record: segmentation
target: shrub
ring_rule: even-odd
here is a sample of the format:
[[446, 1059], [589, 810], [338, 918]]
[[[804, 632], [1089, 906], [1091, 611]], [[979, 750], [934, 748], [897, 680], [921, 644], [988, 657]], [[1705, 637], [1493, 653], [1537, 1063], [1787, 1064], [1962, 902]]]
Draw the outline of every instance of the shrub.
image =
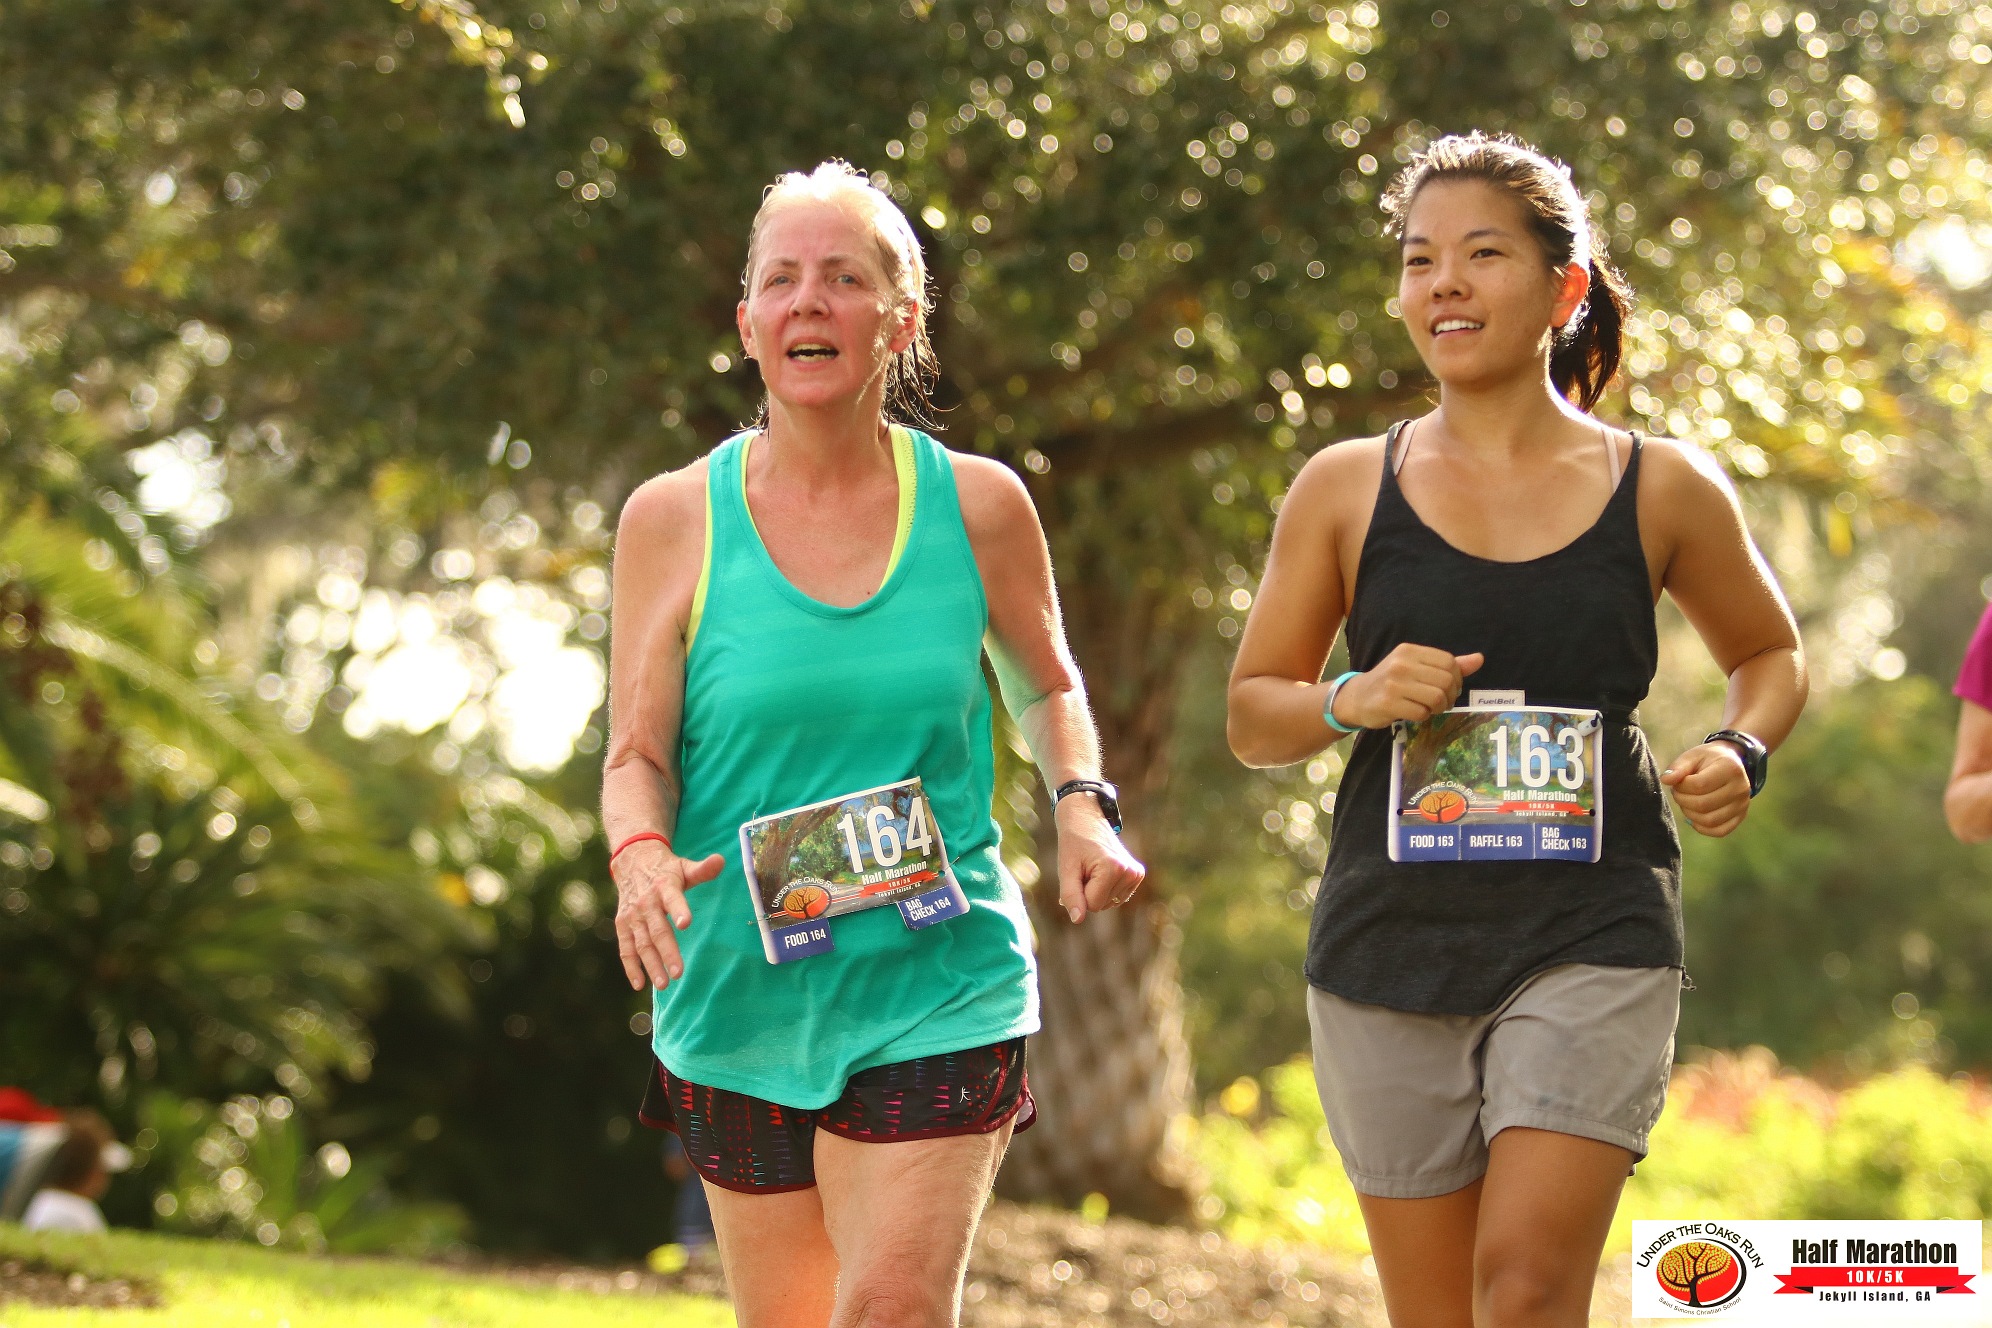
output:
[[[1666, 1109], [1652, 1136], [1650, 1153], [1629, 1181], [1614, 1225], [1612, 1248], [1625, 1246], [1633, 1219], [1978, 1218], [1992, 1212], [1992, 1095], [1963, 1077], [1947, 1080], [1919, 1065], [1898, 1069], [1838, 1092], [1781, 1067], [1768, 1050], [1753, 1048], [1741, 1053], [1718, 1053], [1675, 1070]], [[1359, 1254], [1369, 1249], [1356, 1199], [1328, 1133], [1306, 1058], [1296, 1058], [1258, 1078], [1239, 1078], [1198, 1122], [1194, 1146], [1211, 1185], [1199, 1214], [1238, 1240], [1296, 1240]]]
[[262, 1099], [243, 1094], [216, 1107], [158, 1092], [144, 1109], [147, 1172], [158, 1167], [153, 1208], [164, 1229], [221, 1236], [313, 1252], [431, 1254], [459, 1244], [468, 1223], [460, 1210], [448, 1204], [398, 1202], [389, 1196], [378, 1161], [356, 1160], [341, 1143], [331, 1142], [309, 1151], [294, 1103], [279, 1094]]

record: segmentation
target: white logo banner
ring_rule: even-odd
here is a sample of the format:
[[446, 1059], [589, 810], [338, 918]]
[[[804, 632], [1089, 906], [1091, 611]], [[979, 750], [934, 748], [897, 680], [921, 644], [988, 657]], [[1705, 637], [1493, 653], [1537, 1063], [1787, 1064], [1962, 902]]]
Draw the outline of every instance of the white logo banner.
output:
[[1716, 1318], [1758, 1324], [1992, 1324], [1992, 1304], [1980, 1283], [1983, 1224], [1978, 1220], [1740, 1221], [1633, 1222], [1631, 1293], [1633, 1318]]

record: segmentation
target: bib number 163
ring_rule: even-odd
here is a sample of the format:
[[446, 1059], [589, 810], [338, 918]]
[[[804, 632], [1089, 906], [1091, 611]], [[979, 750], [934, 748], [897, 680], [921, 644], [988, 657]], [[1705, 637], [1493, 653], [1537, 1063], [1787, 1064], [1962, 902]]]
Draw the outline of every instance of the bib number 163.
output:
[[[1510, 788], [1511, 744], [1516, 748], [1514, 764], [1520, 784], [1527, 789], [1545, 789], [1553, 780], [1564, 789], [1575, 791], [1583, 786], [1586, 776], [1584, 761], [1586, 736], [1573, 726], [1559, 726], [1553, 742], [1548, 728], [1538, 724], [1530, 724], [1521, 728], [1518, 735], [1506, 725], [1495, 726], [1491, 736], [1495, 758], [1495, 788]], [[1560, 763], [1553, 760], [1558, 753], [1564, 758]]]

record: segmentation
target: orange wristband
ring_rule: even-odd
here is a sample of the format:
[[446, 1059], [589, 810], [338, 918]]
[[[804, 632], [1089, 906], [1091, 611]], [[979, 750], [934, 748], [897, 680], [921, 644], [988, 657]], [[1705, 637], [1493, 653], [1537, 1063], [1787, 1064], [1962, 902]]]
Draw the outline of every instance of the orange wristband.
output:
[[658, 832], [639, 832], [627, 838], [612, 851], [608, 864], [612, 867], [617, 856], [626, 849], [636, 843], [644, 841], [656, 841], [664, 844], [668, 850], [671, 846], [668, 837]]

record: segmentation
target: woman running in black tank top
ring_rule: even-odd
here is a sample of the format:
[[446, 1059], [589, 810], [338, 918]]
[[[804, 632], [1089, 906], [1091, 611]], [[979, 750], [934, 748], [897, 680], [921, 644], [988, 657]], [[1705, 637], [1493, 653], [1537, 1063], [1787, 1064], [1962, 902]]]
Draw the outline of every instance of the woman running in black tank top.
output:
[[[1398, 1328], [1510, 1328], [1586, 1324], [1593, 1275], [1623, 1182], [1661, 1108], [1680, 984], [1679, 850], [1665, 794], [1698, 833], [1725, 836], [1743, 822], [1767, 757], [1795, 724], [1807, 686], [1796, 627], [1719, 466], [1699, 449], [1611, 429], [1588, 416], [1617, 367], [1626, 297], [1566, 170], [1522, 144], [1476, 136], [1441, 139], [1415, 158], [1385, 201], [1404, 256], [1398, 294], [1411, 339], [1441, 388], [1432, 414], [1313, 457], [1289, 491], [1230, 684], [1232, 749], [1253, 767], [1296, 763], [1354, 732], [1305, 967], [1317, 1072], [1331, 1132], [1360, 1199], [1392, 1323]], [[1658, 769], [1634, 716], [1658, 661], [1653, 606], [1669, 592], [1730, 680], [1721, 731]], [[1352, 672], [1324, 682], [1321, 670], [1346, 617]]]

